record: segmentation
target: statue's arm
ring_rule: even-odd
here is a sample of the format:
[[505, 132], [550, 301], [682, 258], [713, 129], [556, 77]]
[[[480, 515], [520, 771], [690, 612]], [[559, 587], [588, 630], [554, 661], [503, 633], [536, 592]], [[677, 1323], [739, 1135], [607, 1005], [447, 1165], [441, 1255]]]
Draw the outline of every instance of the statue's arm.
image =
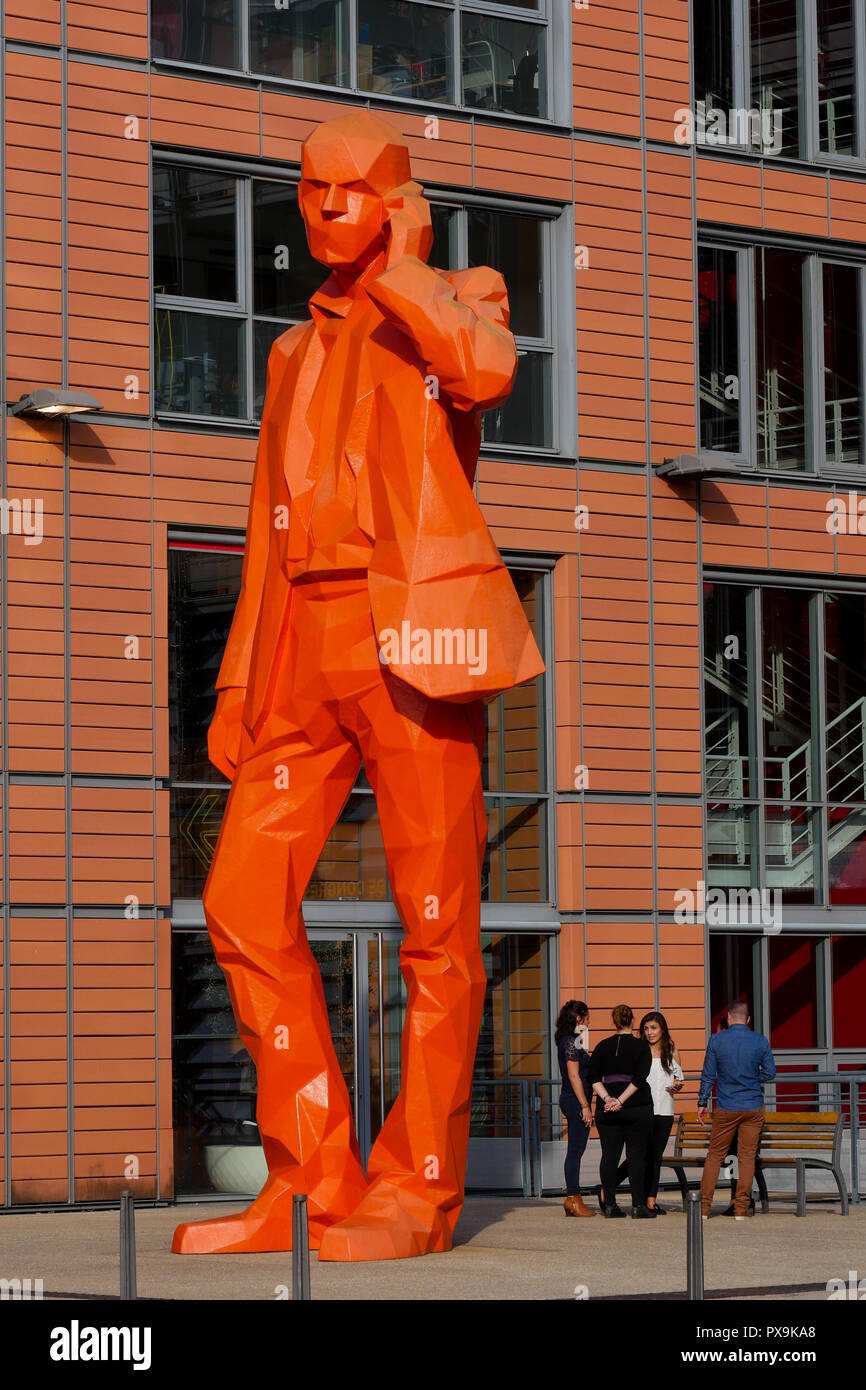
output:
[[[273, 516], [271, 508], [271, 472], [274, 462], [272, 455], [277, 446], [277, 403], [281, 408], [280, 389], [285, 367], [294, 344], [287, 334], [272, 345], [269, 356], [266, 394], [249, 504], [245, 548], [240, 591], [216, 685], [218, 694], [216, 709], [208, 731], [209, 759], [229, 780], [233, 778], [239, 755], [243, 709], [250, 669], [252, 649], [259, 615], [264, 596], [264, 585]], [[292, 337], [299, 336], [293, 328]]]
[[230, 689], [245, 690], [248, 679], [253, 641], [262, 601], [272, 521], [270, 478], [272, 452], [275, 439], [274, 418], [280, 383], [287, 359], [285, 347], [277, 340], [272, 346], [268, 361], [266, 393], [252, 482], [247, 521], [245, 548], [240, 591], [216, 685], [218, 691]]
[[504, 401], [512, 388], [517, 364], [516, 346], [508, 327], [509, 309], [504, 280], [499, 273], [484, 266], [445, 275], [410, 254], [388, 269], [367, 287], [367, 293], [386, 318], [407, 335], [420, 356], [458, 410], [488, 409]]

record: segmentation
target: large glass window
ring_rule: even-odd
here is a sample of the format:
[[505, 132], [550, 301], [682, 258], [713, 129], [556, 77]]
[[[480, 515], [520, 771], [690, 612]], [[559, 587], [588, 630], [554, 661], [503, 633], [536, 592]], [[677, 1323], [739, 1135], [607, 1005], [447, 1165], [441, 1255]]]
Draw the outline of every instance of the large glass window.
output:
[[151, 11], [151, 49], [155, 60], [202, 65], [422, 102], [451, 104], [527, 117], [550, 117], [551, 0], [411, 0], [245, 0], [153, 0]]
[[863, 1005], [866, 994], [866, 935], [833, 936], [831, 943], [832, 983], [833, 1046], [837, 1048], [860, 1047], [866, 1046], [866, 1010]]
[[779, 156], [814, 160], [866, 158], [866, 135], [860, 96], [866, 88], [861, 27], [864, 18], [857, 0], [693, 0], [695, 96], [707, 109], [724, 112], [726, 131], [741, 130], [723, 141], [708, 138], [707, 143], [724, 144]]
[[710, 887], [777, 890], [787, 905], [866, 906], [866, 595], [857, 592], [707, 582], [704, 591], [705, 760], [709, 878]]
[[770, 471], [859, 471], [864, 463], [864, 405], [861, 380], [866, 370], [866, 346], [861, 329], [865, 265], [782, 247], [721, 245], [707, 241], [699, 247], [698, 259], [701, 447], [738, 456], [745, 466]]
[[700, 421], [701, 448], [738, 454], [741, 450], [739, 355], [739, 315], [738, 254], [732, 249], [708, 246], [699, 248], [698, 281], [698, 314], [701, 412]]
[[[240, 587], [242, 553], [239, 545], [198, 547], [172, 542], [169, 553], [170, 619], [169, 636], [170, 714], [170, 763], [174, 899], [200, 897], [219, 833], [228, 790], [223, 776], [207, 760], [207, 730], [216, 703], [215, 683]], [[487, 702], [488, 731], [482, 775], [489, 826], [488, 845], [482, 877], [482, 899], [486, 902], [543, 902], [549, 899], [547, 826], [549, 793], [546, 765], [545, 675]], [[391, 898], [376, 803], [366, 777], [362, 773], [327, 841], [307, 890], [307, 899], [330, 902], [383, 901]], [[545, 580], [538, 572], [514, 568], [511, 574], [528, 621], [539, 644], [543, 648]]]
[[[845, 1057], [845, 1051], [866, 1047], [866, 1027], [862, 1001], [866, 980], [866, 934], [861, 930], [835, 935], [790, 929], [779, 935], [761, 936], [744, 932], [711, 931], [709, 942], [709, 970], [711, 1032], [723, 1026], [727, 1006], [736, 999], [749, 1003], [753, 1028], [768, 1035], [775, 1052], [795, 1054], [779, 1064], [779, 1073], [815, 1069], [844, 1069], [858, 1064]], [[818, 1095], [806, 1097], [803, 1083], [778, 1086], [775, 1099], [787, 1095], [789, 1100], [799, 1092], [801, 1104], [818, 1105]], [[806, 1059], [817, 1051], [820, 1055], [813, 1062]]]
[[[267, 362], [272, 342], [293, 324], [309, 317], [308, 300], [326, 278], [326, 269], [310, 257], [294, 183], [276, 179], [249, 178], [165, 161], [154, 165], [153, 231], [155, 307], [155, 412], [162, 414], [250, 421], [260, 419], [265, 397]], [[515, 209], [433, 203], [434, 247], [430, 263], [443, 270], [485, 264], [500, 270], [506, 282], [518, 352], [518, 374], [506, 403], [482, 417], [484, 442], [514, 447], [554, 448], [555, 391], [554, 296], [551, 218]]]

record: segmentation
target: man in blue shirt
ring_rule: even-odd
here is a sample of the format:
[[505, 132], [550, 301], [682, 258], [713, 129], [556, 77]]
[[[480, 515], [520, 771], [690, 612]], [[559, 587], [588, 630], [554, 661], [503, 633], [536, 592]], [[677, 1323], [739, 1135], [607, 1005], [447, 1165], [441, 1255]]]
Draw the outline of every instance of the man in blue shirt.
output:
[[698, 1112], [701, 1123], [706, 1123], [713, 1084], [717, 1082], [717, 1106], [713, 1113], [709, 1148], [701, 1183], [702, 1216], [708, 1218], [721, 1163], [737, 1135], [738, 1179], [734, 1207], [736, 1220], [744, 1220], [749, 1210], [756, 1155], [765, 1113], [762, 1086], [776, 1077], [776, 1069], [770, 1045], [766, 1037], [750, 1030], [748, 1004], [737, 1000], [728, 1009], [728, 1029], [710, 1038], [706, 1051], [699, 1089]]

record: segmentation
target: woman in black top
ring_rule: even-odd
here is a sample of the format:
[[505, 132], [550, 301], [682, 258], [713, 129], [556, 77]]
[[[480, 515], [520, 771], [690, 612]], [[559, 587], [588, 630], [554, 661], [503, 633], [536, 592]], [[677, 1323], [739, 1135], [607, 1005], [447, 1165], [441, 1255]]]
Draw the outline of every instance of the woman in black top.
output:
[[589, 1010], [584, 1002], [570, 999], [563, 1007], [557, 1020], [555, 1036], [562, 1082], [559, 1104], [568, 1126], [568, 1144], [564, 1167], [567, 1194], [564, 1204], [566, 1216], [590, 1217], [597, 1214], [587, 1208], [579, 1192], [580, 1163], [587, 1144], [592, 1117], [589, 1099], [591, 1093], [588, 1078], [590, 1056], [582, 1042], [589, 1019]]
[[599, 1198], [605, 1217], [620, 1217], [626, 1215], [615, 1201], [618, 1164], [625, 1144], [633, 1218], [655, 1218], [656, 1213], [645, 1205], [645, 1175], [646, 1153], [652, 1128], [653, 1110], [652, 1095], [647, 1081], [652, 1063], [651, 1048], [645, 1039], [632, 1036], [633, 1011], [625, 1004], [613, 1008], [612, 1019], [617, 1032], [598, 1044], [591, 1055], [589, 1079], [597, 1098], [595, 1117], [602, 1149]]

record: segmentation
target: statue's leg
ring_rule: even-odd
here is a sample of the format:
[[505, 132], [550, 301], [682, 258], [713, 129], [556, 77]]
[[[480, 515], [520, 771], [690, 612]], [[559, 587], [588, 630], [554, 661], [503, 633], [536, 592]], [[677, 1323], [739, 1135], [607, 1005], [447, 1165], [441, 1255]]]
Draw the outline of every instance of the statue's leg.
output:
[[325, 1227], [350, 1212], [366, 1188], [347, 1089], [332, 1043], [320, 971], [308, 944], [300, 907], [307, 884], [361, 764], [358, 751], [321, 707], [303, 733], [283, 718], [269, 720], [270, 736], [259, 739], [237, 771], [203, 899], [215, 955], [225, 974], [241, 1038], [255, 1062], [258, 1088], [257, 1120], [270, 1174], [254, 1204], [241, 1214], [178, 1226], [172, 1248], [179, 1253], [219, 1253], [291, 1249], [292, 1194], [307, 1193], [311, 1245], [316, 1248]]
[[400, 965], [409, 990], [403, 1035], [401, 1089], [372, 1150], [368, 1165], [370, 1185], [352, 1215], [324, 1233], [319, 1258], [348, 1261], [398, 1258], [449, 1249], [463, 1201], [471, 1105], [471, 1082], [486, 985], [480, 946], [480, 874], [486, 839], [480, 758], [484, 727], [484, 706], [432, 702], [390, 677], [361, 703], [368, 730], [358, 732], [369, 778], [377, 799], [391, 885], [406, 930]]

